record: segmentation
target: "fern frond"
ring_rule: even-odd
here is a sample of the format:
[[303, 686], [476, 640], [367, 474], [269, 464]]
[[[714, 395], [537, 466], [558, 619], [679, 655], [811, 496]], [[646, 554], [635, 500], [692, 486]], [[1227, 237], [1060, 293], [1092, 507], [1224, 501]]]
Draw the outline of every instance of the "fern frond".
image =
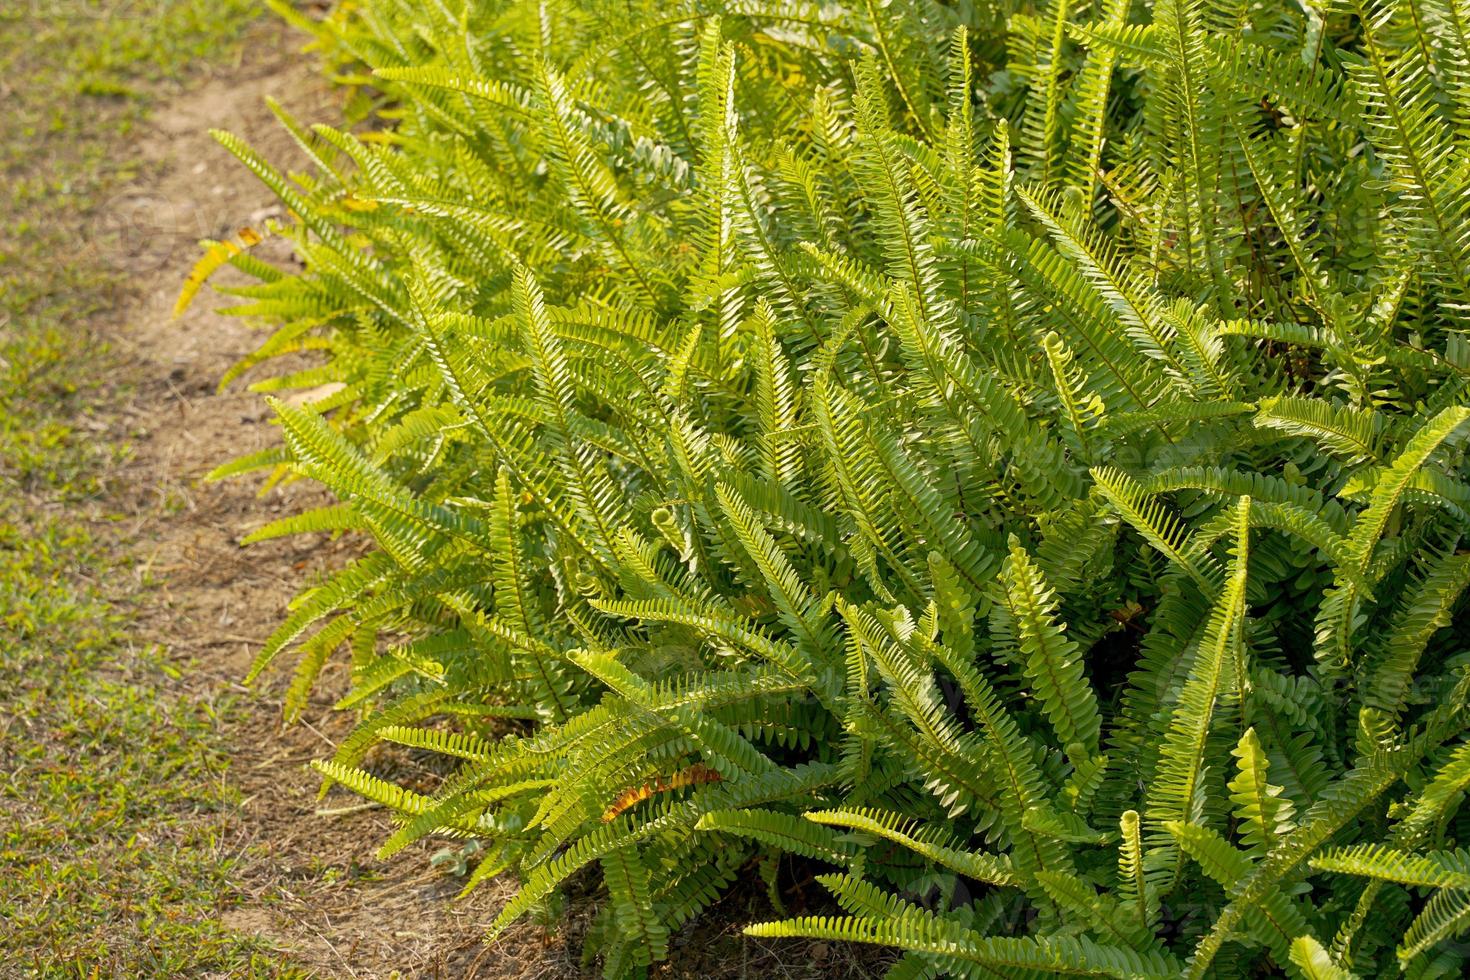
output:
[[1315, 869], [1359, 876], [1410, 886], [1465, 889], [1470, 887], [1470, 859], [1454, 854], [1411, 854], [1372, 844], [1333, 849], [1311, 860], [1311, 864]]
[[1070, 747], [1076, 745], [1087, 756], [1097, 755], [1101, 722], [1095, 695], [1086, 683], [1080, 650], [1064, 633], [1065, 626], [1058, 622], [1058, 601], [1029, 555], [1014, 542], [1001, 575], [1005, 607], [1009, 614], [1009, 625], [1024, 663], [1025, 674], [1034, 686], [1034, 692], [1056, 733], [1059, 744]]
[[1354, 974], [1335, 963], [1319, 942], [1309, 935], [1302, 935], [1293, 940], [1291, 947], [1291, 960], [1307, 980], [1350, 980]]
[[1266, 782], [1270, 764], [1262, 749], [1254, 728], [1248, 728], [1231, 754], [1237, 759], [1238, 773], [1229, 784], [1231, 802], [1235, 803], [1235, 815], [1242, 828], [1240, 834], [1241, 842], [1249, 853], [1258, 856], [1270, 851], [1278, 839], [1287, 835], [1292, 829], [1293, 804], [1283, 796], [1282, 788]]
[[[1246, 591], [1250, 550], [1249, 497], [1242, 497], [1235, 511], [1233, 559], [1229, 575], [1212, 610], [1189, 673], [1178, 696], [1160, 752], [1159, 765], [1152, 784], [1146, 816], [1160, 825], [1168, 823], [1191, 824], [1202, 821], [1205, 798], [1206, 745], [1217, 702], [1227, 694], [1239, 695], [1239, 678], [1244, 675]], [[1172, 890], [1178, 876], [1177, 864], [1165, 891]]]
[[901, 814], [870, 809], [819, 811], [804, 814], [805, 819], [824, 825], [842, 827], [887, 840], [913, 851], [922, 857], [950, 870], [979, 881], [1002, 886], [1016, 886], [1019, 882], [1009, 860], [1000, 856], [959, 849], [944, 842], [944, 837], [917, 827]]
[[750, 837], [781, 850], [842, 865], [852, 861], [853, 852], [837, 834], [794, 815], [768, 810], [742, 810], [738, 811], [716, 811], [704, 814], [695, 825], [695, 829]]

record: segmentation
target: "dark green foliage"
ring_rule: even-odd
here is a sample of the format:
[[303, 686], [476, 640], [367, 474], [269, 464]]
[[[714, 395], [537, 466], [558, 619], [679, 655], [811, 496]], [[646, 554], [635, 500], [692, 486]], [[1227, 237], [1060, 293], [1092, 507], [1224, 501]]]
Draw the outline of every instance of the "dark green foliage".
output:
[[[373, 3], [314, 28], [395, 128], [309, 137], [321, 172], [287, 181], [230, 137], [222, 137], [293, 209], [301, 275], [234, 258], [257, 277], [237, 311], [280, 324], [259, 356], [322, 350], [320, 365], [259, 386], [274, 391], [335, 383], [306, 404], [278, 405], [287, 452], [253, 464], [322, 481], [343, 503], [275, 528], [370, 533], [378, 549], [306, 593], [259, 661], [300, 645], [300, 691], [338, 647], [350, 649], [362, 728], [321, 771], [402, 814], [388, 852], [426, 834], [476, 837], [489, 847], [474, 882], [509, 869], [523, 882], [491, 933], [545, 902], [576, 871], [597, 864], [609, 896], [596, 936], [611, 975], [666, 957], [669, 935], [773, 848], [825, 863], [838, 914], [751, 926], [753, 934], [837, 937], [909, 950], [892, 976], [1375, 974], [1459, 972], [1470, 891], [1458, 806], [1469, 779], [1462, 595], [1470, 576], [1465, 448], [1470, 284], [1470, 92], [1462, 6], [1416, 0], [1365, 7], [1187, 2], [950, 6], [921, 0], [849, 4]], [[379, 738], [432, 749], [463, 761], [432, 796], [388, 784], [355, 767]]]

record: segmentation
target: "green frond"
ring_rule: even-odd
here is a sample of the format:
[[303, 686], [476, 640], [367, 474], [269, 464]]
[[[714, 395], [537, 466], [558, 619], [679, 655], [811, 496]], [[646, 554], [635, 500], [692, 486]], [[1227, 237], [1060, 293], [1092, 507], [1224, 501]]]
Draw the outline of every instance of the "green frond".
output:
[[1322, 604], [1317, 630], [1318, 658], [1331, 665], [1347, 664], [1352, 661], [1351, 642], [1359, 598], [1359, 580], [1371, 584], [1370, 567], [1380, 540], [1416, 474], [1428, 463], [1434, 452], [1470, 418], [1470, 408], [1454, 406], [1445, 409], [1418, 429], [1395, 458], [1377, 470], [1367, 507], [1356, 517], [1348, 538], [1347, 564], [1338, 570], [1339, 583]]
[[632, 943], [634, 962], [643, 968], [666, 957], [669, 937], [668, 931], [653, 910], [649, 872], [636, 847], [630, 846], [617, 849], [603, 856], [600, 861], [618, 925], [623, 936]]
[[352, 602], [387, 579], [391, 569], [391, 561], [385, 553], [378, 552], [363, 557], [332, 574], [327, 581], [299, 597], [288, 616], [267, 639], [252, 663], [246, 682], [253, 682], [283, 650], [296, 641], [314, 624], [334, 611]]
[[808, 812], [803, 816], [808, 820], [822, 825], [842, 827], [896, 843], [941, 866], [975, 880], [1001, 886], [1016, 886], [1019, 882], [1009, 860], [1001, 856], [959, 849], [945, 842], [946, 837], [915, 826], [913, 821], [897, 813], [866, 808], [859, 810], [839, 810]]
[[[1230, 895], [1251, 873], [1252, 865], [1248, 856], [1235, 848], [1209, 828], [1171, 822], [1167, 828], [1177, 841], [1182, 850], [1198, 863]], [[1257, 905], [1244, 911], [1244, 920], [1252, 938], [1269, 948], [1279, 967], [1284, 967], [1291, 959], [1290, 947], [1295, 938], [1305, 933], [1308, 927], [1306, 919], [1288, 896], [1278, 892], [1261, 898]]]
[[826, 656], [833, 643], [834, 637], [826, 616], [819, 608], [818, 598], [804, 584], [799, 573], [766, 530], [757, 522], [753, 511], [733, 490], [719, 483], [716, 487], [716, 495], [725, 514], [729, 519], [743, 547], [759, 569], [766, 588], [783, 622], [799, 639], [808, 657], [818, 662]]
[[1434, 893], [1418, 916], [1410, 925], [1397, 952], [1400, 962], [1406, 962], [1425, 953], [1444, 940], [1458, 937], [1470, 928], [1470, 891], [1460, 890], [1443, 890]]
[[[1083, 202], [1091, 202], [1094, 193], [1108, 131], [1108, 113], [1113, 73], [1118, 61], [1116, 47], [1100, 43], [1089, 51], [1082, 72], [1073, 85], [1077, 120], [1073, 125], [1068, 152], [1069, 186], [1079, 188]], [[1125, 27], [1130, 7], [1128, 0], [1107, 0], [1099, 12], [1098, 20], [1088, 25], [1088, 29], [1117, 30]]]
[[1141, 820], [1137, 811], [1131, 809], [1123, 812], [1120, 818], [1120, 837], [1118, 863], [1118, 892], [1121, 903], [1127, 906], [1129, 913], [1143, 930], [1150, 928], [1158, 913], [1157, 898], [1147, 876], [1141, 833]]
[[300, 656], [283, 700], [282, 711], [283, 719], [288, 723], [295, 723], [308, 702], [309, 696], [329, 657], [344, 642], [350, 639], [355, 642], [365, 637], [371, 640], [371, 633], [365, 631], [349, 616], [341, 615], [301, 644], [298, 652]]
[[1097, 754], [1101, 722], [1095, 695], [1086, 682], [1080, 650], [1064, 633], [1065, 626], [1058, 621], [1058, 601], [1028, 554], [1014, 542], [1000, 578], [1004, 591], [1003, 603], [1009, 617], [1007, 625], [1024, 663], [1024, 669], [1045, 714], [1055, 730], [1058, 743], [1069, 748], [1077, 744], [1088, 757]]
[[1456, 406], [1445, 409], [1422, 426], [1404, 446], [1399, 455], [1384, 467], [1373, 487], [1368, 506], [1357, 518], [1350, 536], [1353, 558], [1359, 573], [1366, 573], [1374, 551], [1394, 511], [1415, 474], [1428, 462], [1432, 454], [1470, 418], [1470, 408]]
[[1291, 962], [1299, 969], [1306, 980], [1350, 980], [1356, 975], [1338, 965], [1316, 939], [1309, 935], [1302, 935], [1293, 940], [1291, 947]]
[[491, 755], [492, 747], [485, 740], [472, 733], [430, 728], [396, 726], [391, 725], [377, 730], [377, 737], [385, 741], [467, 760], [485, 760]]
[[1214, 592], [1221, 577], [1218, 565], [1208, 554], [1193, 554], [1184, 523], [1168, 511], [1164, 504], [1145, 491], [1136, 481], [1117, 469], [1105, 467], [1091, 470], [1095, 486], [1112, 507], [1150, 544], [1194, 579], [1208, 595]]
[[1419, 793], [1409, 813], [1404, 816], [1400, 828], [1400, 836], [1407, 840], [1413, 840], [1439, 825], [1463, 800], [1463, 794], [1470, 785], [1470, 743], [1461, 743]]
[[204, 478], [210, 481], [220, 481], [246, 473], [270, 467], [279, 467], [289, 463], [291, 457], [283, 446], [273, 446], [256, 452], [243, 455], [212, 469]]
[[466, 77], [439, 66], [400, 66], [375, 68], [372, 75], [385, 81], [409, 85], [421, 85], [452, 90], [484, 100], [498, 107], [521, 113], [531, 112], [532, 94], [516, 85], [478, 77]]
[[[1246, 589], [1250, 552], [1249, 497], [1242, 497], [1235, 511], [1233, 561], [1225, 583], [1215, 603], [1186, 680], [1181, 688], [1161, 747], [1158, 768], [1152, 784], [1146, 816], [1157, 824], [1197, 824], [1203, 819], [1205, 800], [1206, 747], [1217, 703], [1228, 695], [1240, 696], [1245, 654]], [[1177, 865], [1172, 879], [1178, 878]]]
[[1144, 358], [1161, 363], [1176, 382], [1190, 390], [1190, 372], [1179, 360], [1174, 349], [1174, 328], [1165, 321], [1162, 301], [1148, 285], [1123, 266], [1115, 250], [1098, 233], [1063, 214], [1059, 206], [1042, 192], [1035, 196], [1019, 186], [1015, 192], [1037, 220], [1048, 230], [1061, 253], [1074, 263], [1107, 307], [1117, 318], [1125, 334]]
[[1231, 754], [1237, 759], [1237, 775], [1229, 784], [1230, 798], [1235, 807], [1235, 817], [1239, 821], [1241, 842], [1250, 854], [1259, 856], [1271, 850], [1278, 839], [1287, 835], [1292, 829], [1293, 804], [1283, 794], [1282, 788], [1268, 783], [1269, 762], [1262, 749], [1254, 728], [1248, 728]]
[[807, 857], [844, 865], [852, 860], [853, 850], [835, 833], [806, 821], [795, 815], [768, 810], [740, 810], [736, 811], [717, 811], [704, 814], [695, 825], [696, 829], [749, 837], [769, 846]]
[[412, 816], [422, 813], [429, 805], [429, 800], [425, 797], [356, 768], [331, 761], [313, 761], [312, 766], [326, 779], [343, 786], [352, 791], [397, 813]]
[[1411, 854], [1378, 845], [1370, 844], [1333, 849], [1311, 860], [1311, 866], [1319, 870], [1355, 875], [1408, 886], [1463, 889], [1470, 888], [1470, 860], [1461, 855], [1441, 853]]
[[1073, 355], [1059, 335], [1050, 331], [1043, 339], [1042, 345], [1052, 377], [1056, 394], [1084, 458], [1090, 458], [1088, 433], [1105, 414], [1106, 408], [1099, 395], [1086, 389], [1085, 380], [1075, 365]]
[[1195, 948], [1187, 976], [1201, 977], [1219, 951], [1231, 929], [1271, 895], [1277, 894], [1282, 881], [1291, 874], [1328, 840], [1359, 814], [1403, 775], [1410, 753], [1402, 751], [1385, 758], [1375, 758], [1351, 770], [1333, 786], [1333, 792], [1318, 801], [1300, 819], [1296, 830], [1252, 869], [1232, 890], [1230, 902]]
[[977, 968], [1005, 972], [1016, 971], [1043, 976], [1075, 974], [1141, 978], [1171, 976], [1178, 965], [1157, 954], [1149, 956], [1128, 949], [1060, 936], [1042, 939], [981, 937], [931, 916], [916, 914], [892, 920], [877, 920], [865, 918], [812, 916], [748, 926], [744, 931], [749, 935], [768, 938], [802, 937], [879, 944], [932, 955], [966, 974]]
[[1452, 611], [1470, 583], [1470, 553], [1447, 553], [1435, 557], [1421, 580], [1413, 585], [1385, 643], [1385, 650], [1365, 691], [1365, 702], [1373, 707], [1396, 717], [1403, 710], [1408, 691], [1426, 647], [1439, 631], [1450, 625]]
[[1325, 449], [1340, 456], [1351, 464], [1378, 459], [1380, 435], [1375, 430], [1379, 417], [1369, 411], [1355, 411], [1318, 399], [1295, 397], [1277, 397], [1261, 403], [1254, 421], [1255, 426], [1269, 428], [1289, 434], [1313, 439]]
[[314, 533], [334, 533], [362, 528], [349, 504], [335, 504], [280, 518], [261, 527], [242, 538], [239, 544], [247, 545], [290, 535]]

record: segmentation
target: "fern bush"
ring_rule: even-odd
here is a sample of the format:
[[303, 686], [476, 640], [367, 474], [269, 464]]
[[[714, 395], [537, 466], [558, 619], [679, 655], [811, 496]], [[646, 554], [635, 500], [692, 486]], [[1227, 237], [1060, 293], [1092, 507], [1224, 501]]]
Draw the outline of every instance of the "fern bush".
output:
[[[350, 533], [373, 542], [360, 558], [302, 593], [255, 666], [294, 650], [293, 712], [330, 657], [349, 656], [358, 728], [320, 772], [400, 815], [385, 855], [432, 834], [478, 839], [486, 848], [469, 886], [506, 872], [521, 882], [489, 933], [547, 905], [581, 869], [597, 868], [607, 897], [590, 937], [610, 977], [636, 974], [668, 956], [670, 934], [782, 852], [825, 865], [834, 914], [752, 924], [748, 933], [881, 943], [906, 951], [889, 976], [1460, 976], [1470, 915], [1470, 831], [1459, 805], [1470, 781], [1466, 421], [1470, 421], [1470, 9], [1453, 0], [1262, 4], [1225, 0], [958, 2], [365, 0], [309, 28], [352, 89], [357, 132], [284, 120], [316, 166], [289, 179], [231, 136], [220, 139], [282, 198], [303, 269], [271, 267], [238, 242], [214, 245], [194, 282], [226, 262], [255, 277], [233, 311], [274, 325], [245, 368], [304, 350], [317, 358], [255, 387], [311, 393], [277, 405], [283, 445], [220, 469], [319, 480], [339, 501], [251, 534]], [[431, 795], [388, 783], [363, 767], [380, 741], [441, 753], [455, 770]]]

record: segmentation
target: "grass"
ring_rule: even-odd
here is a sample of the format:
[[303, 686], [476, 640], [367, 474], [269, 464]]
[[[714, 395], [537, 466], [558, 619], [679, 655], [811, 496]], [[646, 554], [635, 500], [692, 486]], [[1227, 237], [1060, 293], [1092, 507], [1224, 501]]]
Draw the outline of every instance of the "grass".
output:
[[0, 6], [0, 180], [0, 446], [0, 944], [0, 976], [165, 977], [221, 972], [233, 976], [282, 976], [294, 972], [258, 940], [233, 934], [217, 921], [230, 896], [231, 857], [221, 847], [220, 832], [229, 800], [217, 720], [206, 706], [177, 693], [174, 673], [159, 650], [134, 649], [127, 637], [129, 604], [138, 597], [134, 573], [111, 548], [106, 473], [122, 449], [108, 435], [107, 412], [117, 395], [108, 357], [87, 325], [130, 290], [128, 268], [110, 262], [107, 242], [96, 241], [108, 199], [141, 169], [129, 144], [161, 82], [184, 77], [199, 61], [224, 59], [257, 6], [254, 0], [16, 0]]

